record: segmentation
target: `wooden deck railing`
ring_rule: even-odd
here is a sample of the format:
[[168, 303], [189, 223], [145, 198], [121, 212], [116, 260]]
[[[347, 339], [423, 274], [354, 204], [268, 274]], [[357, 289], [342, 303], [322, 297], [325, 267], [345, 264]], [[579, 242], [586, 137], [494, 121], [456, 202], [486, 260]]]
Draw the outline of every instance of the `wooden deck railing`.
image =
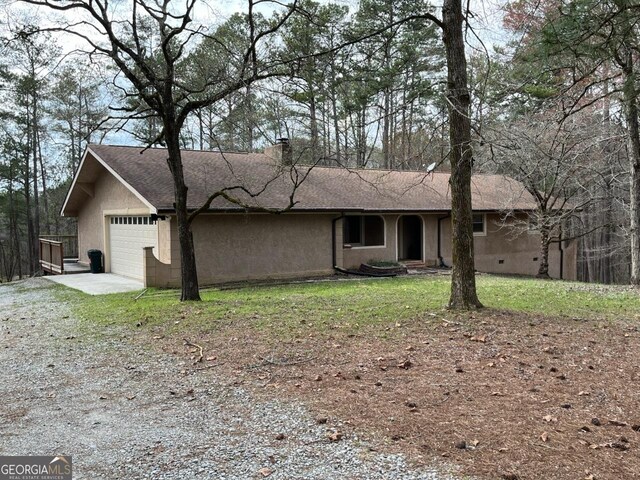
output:
[[78, 258], [78, 239], [77, 235], [40, 235], [40, 238], [53, 241], [63, 243], [64, 258]]
[[48, 273], [59, 274], [63, 274], [64, 270], [64, 251], [62, 242], [50, 240], [45, 238], [39, 238], [40, 252], [40, 264], [43, 271]]

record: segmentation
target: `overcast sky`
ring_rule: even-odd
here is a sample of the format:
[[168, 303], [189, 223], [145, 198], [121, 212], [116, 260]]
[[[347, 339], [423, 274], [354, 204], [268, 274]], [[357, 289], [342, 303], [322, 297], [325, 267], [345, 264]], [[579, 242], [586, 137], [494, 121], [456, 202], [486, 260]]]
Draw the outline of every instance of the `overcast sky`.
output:
[[[485, 46], [490, 52], [495, 44], [504, 45], [508, 40], [508, 36], [502, 27], [503, 9], [506, 0], [470, 0], [470, 6], [473, 16], [470, 22], [473, 28], [473, 32], [467, 31], [468, 53], [475, 49], [481, 52]], [[203, 25], [212, 30], [218, 25], [222, 23], [236, 12], [247, 12], [249, 3], [245, 0], [207, 1], [202, 0], [197, 3], [197, 7], [194, 17], [194, 23]], [[28, 12], [41, 25], [48, 23], [55, 24], [58, 16], [62, 22], [63, 14], [53, 13], [48, 9], [44, 8], [39, 11], [31, 6], [26, 6], [18, 1], [11, 1], [8, 8], [4, 8], [4, 15], [0, 13], [1, 20], [5, 27], [15, 23], [15, 19], [20, 17], [16, 12]], [[67, 51], [86, 48], [80, 39], [68, 36], [64, 41], [60, 40], [60, 45]], [[336, 0], [331, 2], [327, 1], [322, 3], [332, 3], [349, 7], [352, 13], [357, 10], [359, 1], [355, 0]], [[278, 5], [266, 2], [260, 4], [257, 9], [267, 15], [271, 14]], [[123, 10], [131, 1], [118, 1], [110, 4], [120, 8], [120, 14], [129, 17], [130, 11]], [[129, 143], [120, 135], [116, 133], [117, 139], [111, 138], [108, 141], [119, 143]], [[172, 4], [178, 7], [184, 5], [185, 0], [173, 0]], [[441, 0], [433, 4], [439, 16]], [[80, 17], [76, 15], [72, 20], [76, 20]], [[4, 0], [0, 0], [1, 7]]]
[[[507, 40], [507, 35], [502, 27], [503, 7], [507, 0], [470, 0], [470, 6], [473, 13], [472, 24], [477, 34], [488, 47], [495, 43], [502, 44]], [[223, 22], [236, 12], [246, 12], [248, 8], [248, 2], [244, 0], [206, 1], [202, 0], [197, 3], [194, 18], [196, 22], [205, 25], [214, 26]], [[38, 10], [32, 6], [26, 6], [18, 1], [11, 1], [6, 8], [2, 8], [4, 15], [0, 14], [3, 23], [14, 23], [17, 11], [28, 11], [35, 17], [39, 16], [42, 22], [53, 19], [57, 16], [47, 9]], [[358, 0], [343, 0], [325, 1], [319, 0], [323, 3], [332, 3], [349, 7], [351, 12], [355, 12], [358, 5]], [[256, 10], [266, 14], [270, 14], [278, 6], [274, 3], [265, 2], [258, 5]], [[442, 1], [438, 1], [433, 3], [439, 15]], [[127, 1], [112, 4], [121, 7], [131, 3]], [[174, 5], [184, 5], [184, 1], [173, 0]], [[477, 43], [472, 43], [472, 37], [468, 41], [477, 46]], [[0, 6], [4, 6], [2, 0], [0, 0]]]

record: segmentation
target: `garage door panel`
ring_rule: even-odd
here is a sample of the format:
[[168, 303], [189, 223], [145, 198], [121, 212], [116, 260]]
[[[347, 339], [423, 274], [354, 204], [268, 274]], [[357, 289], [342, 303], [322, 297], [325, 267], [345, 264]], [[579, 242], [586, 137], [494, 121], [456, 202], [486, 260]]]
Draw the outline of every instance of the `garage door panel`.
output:
[[136, 217], [120, 216], [111, 218], [109, 224], [110, 256], [111, 272], [122, 275], [143, 280], [143, 248], [150, 246], [157, 250], [157, 225], [150, 222], [149, 217]]

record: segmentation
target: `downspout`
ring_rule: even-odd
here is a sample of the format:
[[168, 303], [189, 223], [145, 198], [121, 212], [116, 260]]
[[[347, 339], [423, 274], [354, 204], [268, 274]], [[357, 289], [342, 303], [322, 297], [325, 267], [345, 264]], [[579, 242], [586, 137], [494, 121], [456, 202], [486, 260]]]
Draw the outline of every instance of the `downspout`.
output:
[[444, 262], [441, 251], [441, 229], [442, 231], [441, 225], [441, 221], [451, 217], [450, 213], [445, 216], [438, 218], [437, 227], [437, 255], [439, 263], [437, 267], [442, 267], [449, 268]]
[[337, 254], [336, 235], [336, 225], [337, 221], [342, 220], [345, 216], [343, 212], [340, 215], [332, 220], [332, 268], [338, 271], [342, 271], [343, 270], [336, 265]]
[[559, 275], [559, 279], [562, 280], [563, 278], [563, 273], [564, 255], [564, 251], [562, 245], [562, 229], [560, 229], [559, 242], [558, 240], [560, 256]]

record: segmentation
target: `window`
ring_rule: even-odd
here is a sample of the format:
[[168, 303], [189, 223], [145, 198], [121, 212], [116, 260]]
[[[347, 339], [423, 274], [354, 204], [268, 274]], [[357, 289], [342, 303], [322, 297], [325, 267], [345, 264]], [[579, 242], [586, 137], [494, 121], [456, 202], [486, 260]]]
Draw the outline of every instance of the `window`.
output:
[[158, 222], [150, 217], [143, 217], [120, 216], [116, 217], [110, 217], [110, 223], [114, 225], [154, 225]]
[[383, 246], [385, 242], [385, 224], [382, 217], [373, 215], [366, 215], [364, 216], [348, 216], [344, 218], [343, 225], [343, 238], [344, 244], [348, 244], [357, 247]]
[[343, 239], [345, 244], [357, 245], [361, 244], [361, 223], [362, 217], [358, 216], [351, 217], [345, 217], [343, 224]]
[[474, 235], [486, 235], [485, 214], [474, 214], [472, 218], [473, 231]]

